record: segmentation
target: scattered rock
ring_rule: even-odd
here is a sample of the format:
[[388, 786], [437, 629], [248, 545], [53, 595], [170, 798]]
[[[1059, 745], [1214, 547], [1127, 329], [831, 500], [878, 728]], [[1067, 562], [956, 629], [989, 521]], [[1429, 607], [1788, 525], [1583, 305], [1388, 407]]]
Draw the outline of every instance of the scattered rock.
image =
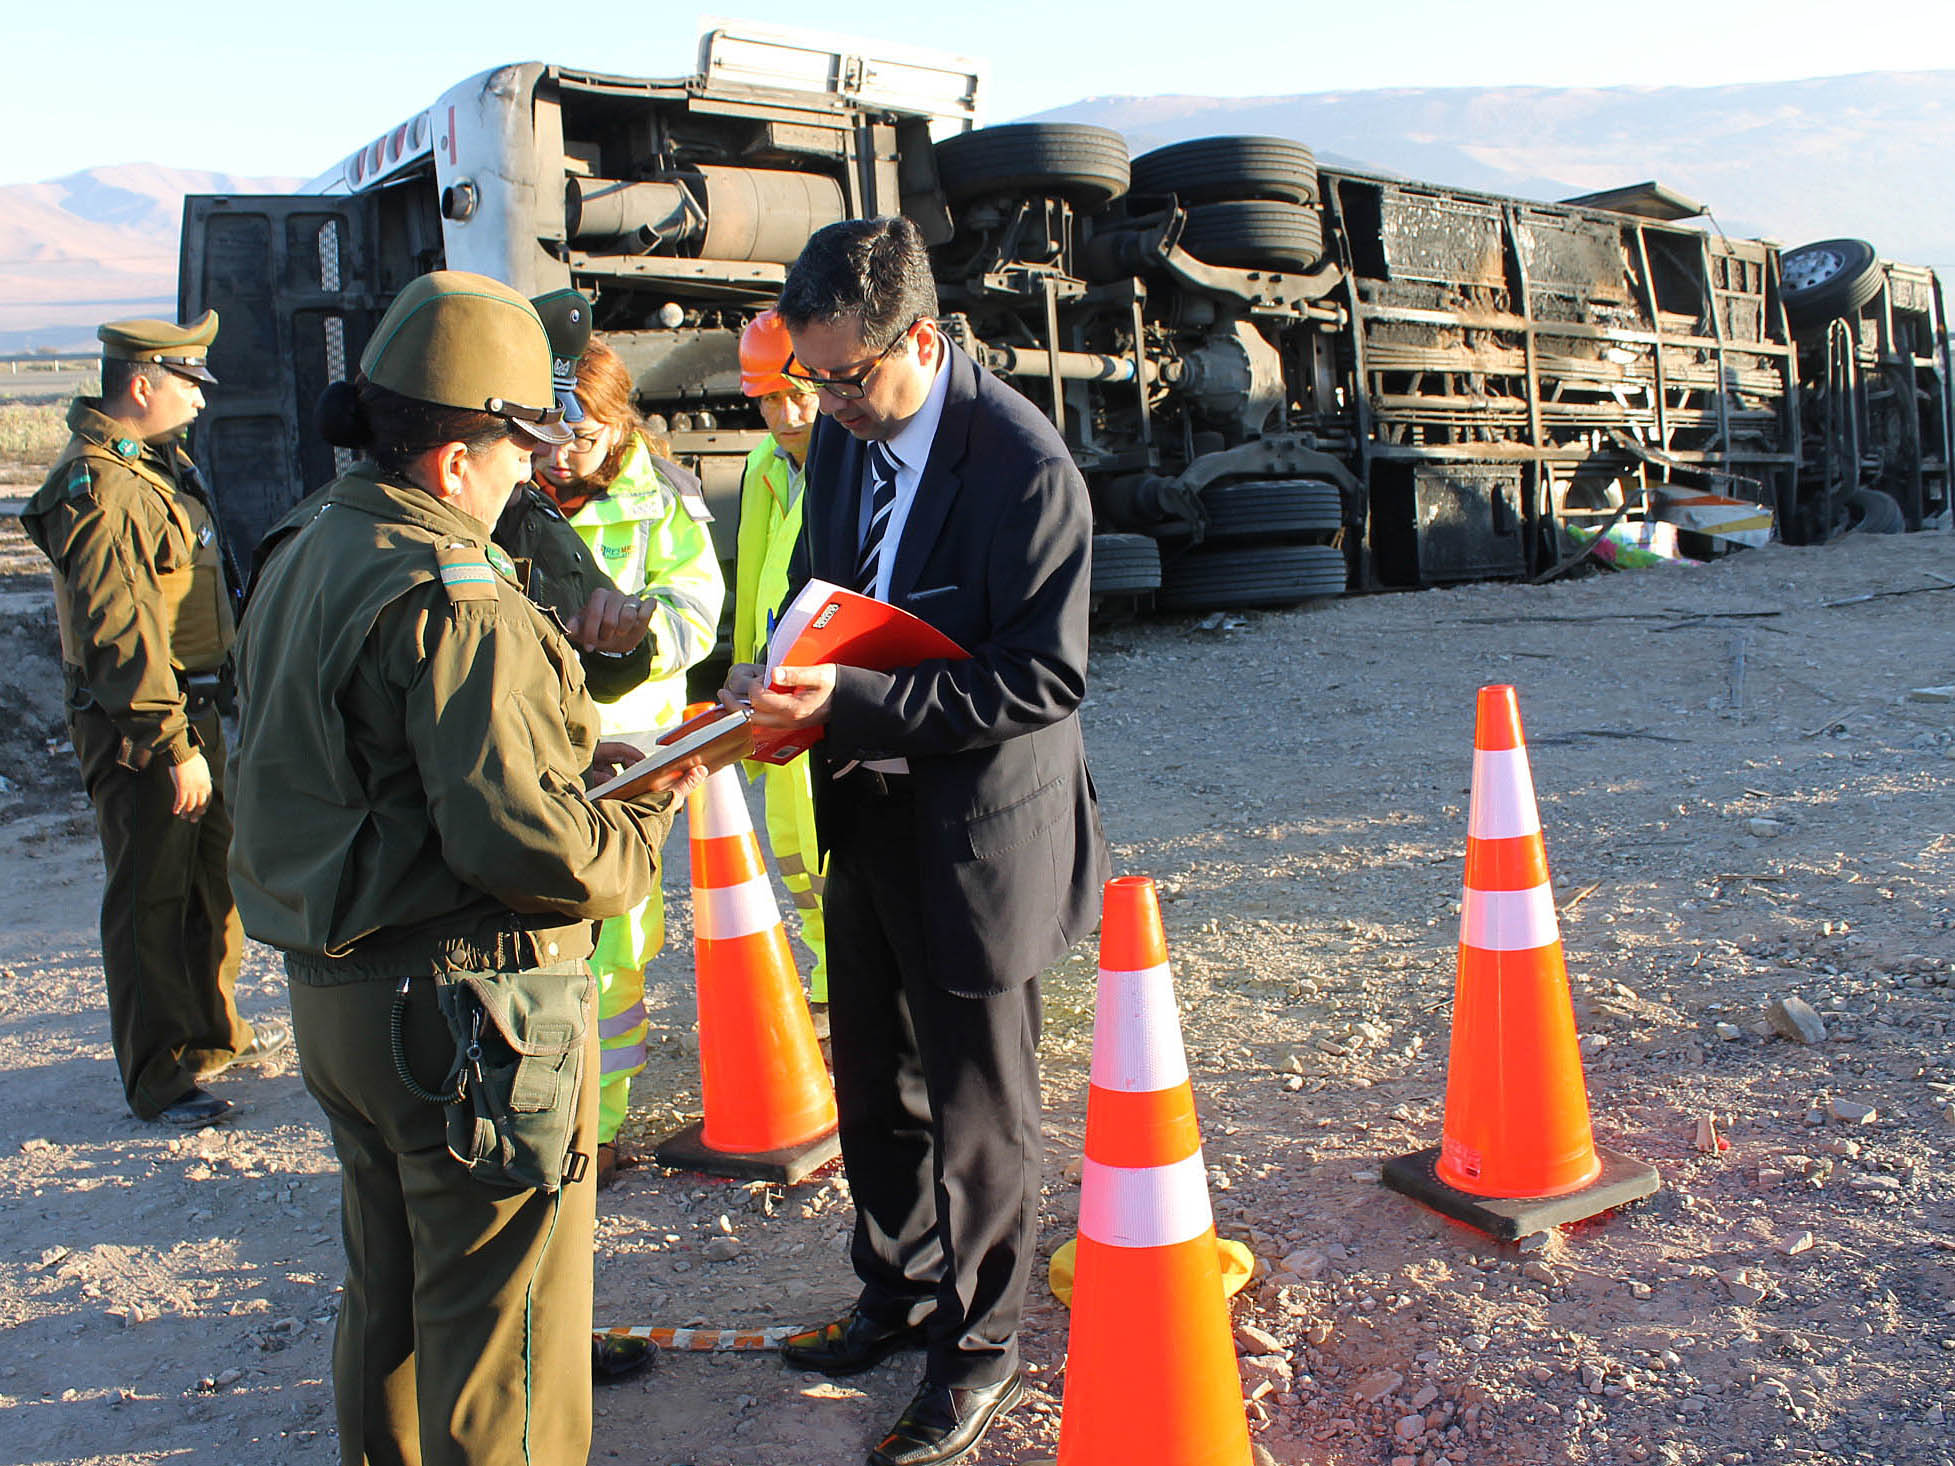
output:
[[1374, 1403], [1399, 1389], [1403, 1383], [1403, 1375], [1397, 1371], [1382, 1369], [1373, 1372], [1360, 1381], [1355, 1388], [1355, 1395], [1370, 1403]]
[[1559, 1280], [1553, 1270], [1544, 1263], [1537, 1260], [1526, 1263], [1522, 1270], [1524, 1276], [1545, 1286], [1555, 1286]]
[[1908, 698], [1913, 701], [1922, 703], [1943, 704], [1955, 702], [1955, 685], [1942, 685], [1913, 688], [1909, 691]]
[[1747, 825], [1749, 832], [1758, 839], [1768, 839], [1777, 837], [1784, 829], [1784, 822], [1774, 818], [1760, 816], [1750, 818]]
[[1405, 1416], [1399, 1419], [1395, 1427], [1395, 1433], [1401, 1441], [1409, 1442], [1418, 1438], [1426, 1430], [1423, 1416], [1414, 1414]]
[[1328, 1264], [1328, 1260], [1324, 1253], [1314, 1248], [1304, 1248], [1293, 1252], [1282, 1258], [1279, 1265], [1282, 1270], [1305, 1282], [1315, 1281], [1321, 1276]]
[[702, 1249], [702, 1255], [708, 1262], [723, 1262], [730, 1261], [739, 1256], [743, 1250], [740, 1242], [735, 1238], [724, 1236], [716, 1236], [708, 1241]]
[[1718, 1155], [1729, 1149], [1729, 1141], [1719, 1134], [1715, 1116], [1706, 1114], [1698, 1116], [1695, 1123], [1695, 1147], [1701, 1154]]
[[1234, 1332], [1239, 1352], [1245, 1355], [1273, 1355], [1281, 1353], [1284, 1347], [1277, 1337], [1249, 1321], [1236, 1324]]
[[1436, 1387], [1429, 1384], [1420, 1388], [1412, 1397], [1411, 1404], [1414, 1410], [1423, 1410], [1437, 1399], [1439, 1392]]
[[1714, 1031], [1719, 1039], [1727, 1042], [1739, 1040], [1743, 1037], [1743, 1031], [1735, 1025], [1728, 1022], [1720, 1021], [1714, 1025]]
[[1766, 1006], [1766, 1016], [1774, 1031], [1786, 1039], [1805, 1044], [1814, 1044], [1826, 1040], [1827, 1030], [1817, 1011], [1797, 996], [1774, 997]]
[[1814, 1234], [1809, 1230], [1802, 1230], [1780, 1243], [1778, 1251], [1787, 1256], [1795, 1256], [1811, 1249], [1815, 1244]]
[[1545, 1249], [1550, 1238], [1550, 1233], [1545, 1230], [1523, 1235], [1516, 1243], [1517, 1250], [1523, 1254], [1539, 1253]]
[[1832, 1118], [1843, 1124], [1871, 1124], [1877, 1117], [1876, 1106], [1853, 1100], [1831, 1099], [1828, 1107]]
[[1649, 1284], [1640, 1280], [1631, 1279], [1627, 1283], [1627, 1288], [1633, 1298], [1640, 1299], [1647, 1299], [1651, 1297], [1653, 1290]]
[[1490, 1345], [1491, 1341], [1490, 1336], [1482, 1333], [1472, 1333], [1464, 1336], [1461, 1340], [1462, 1348], [1471, 1353], [1483, 1353]]

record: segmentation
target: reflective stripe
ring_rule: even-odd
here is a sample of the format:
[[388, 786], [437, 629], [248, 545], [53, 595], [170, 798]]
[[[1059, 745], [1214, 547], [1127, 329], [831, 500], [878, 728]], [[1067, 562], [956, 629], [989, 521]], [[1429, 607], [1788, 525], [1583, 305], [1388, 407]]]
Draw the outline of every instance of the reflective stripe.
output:
[[752, 835], [754, 827], [736, 776], [730, 766], [711, 775], [702, 789], [694, 792], [688, 799], [688, 815], [694, 839], [715, 839], [741, 835]]
[[777, 866], [784, 878], [808, 873], [808, 865], [798, 852], [777, 853]]
[[802, 910], [819, 910], [821, 904], [818, 895], [810, 889], [795, 889], [790, 886], [790, 894], [796, 908]]
[[1213, 1225], [1201, 1150], [1192, 1155], [1171, 1165], [1133, 1169], [1103, 1165], [1089, 1158], [1083, 1161], [1078, 1235], [1108, 1246], [1136, 1248], [1174, 1245], [1199, 1237]]
[[644, 1068], [647, 1062], [647, 1046], [641, 1041], [636, 1043], [617, 1047], [601, 1048], [602, 1063], [601, 1075], [606, 1078], [627, 1071], [635, 1072]]
[[1092, 1084], [1108, 1090], [1131, 1091], [1165, 1090], [1187, 1081], [1189, 1077], [1168, 963], [1136, 972], [1099, 971], [1090, 1079]]
[[763, 877], [736, 886], [714, 889], [693, 888], [695, 935], [701, 940], [726, 940], [757, 934], [779, 925], [781, 920], [770, 883]]
[[599, 1019], [599, 1037], [601, 1042], [625, 1035], [635, 1028], [648, 1023], [648, 1015], [642, 1000], [614, 1016]]
[[1482, 839], [1499, 839], [1539, 833], [1541, 829], [1532, 779], [1524, 747], [1498, 750], [1475, 749], [1471, 790], [1468, 835]]
[[1524, 951], [1559, 943], [1560, 938], [1550, 884], [1546, 883], [1521, 891], [1463, 891], [1460, 944], [1488, 951]]
[[1169, 1089], [1154, 1091], [1126, 1091], [1090, 1086], [1087, 1109], [1086, 1152], [1093, 1160], [1111, 1167], [1143, 1168], [1174, 1164], [1201, 1150], [1191, 1085], [1186, 1081]]

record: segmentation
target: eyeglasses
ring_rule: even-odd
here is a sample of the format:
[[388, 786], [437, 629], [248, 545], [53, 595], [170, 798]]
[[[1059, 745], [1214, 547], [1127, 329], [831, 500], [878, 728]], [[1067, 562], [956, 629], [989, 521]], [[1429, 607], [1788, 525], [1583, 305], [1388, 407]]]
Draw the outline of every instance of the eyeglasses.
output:
[[601, 434], [593, 432], [573, 432], [572, 439], [572, 445], [578, 449], [588, 451], [597, 448], [602, 440]]
[[823, 391], [840, 400], [857, 400], [865, 396], [868, 380], [888, 357], [909, 339], [911, 334], [923, 318], [915, 319], [867, 365], [849, 376], [832, 378], [818, 376], [799, 370], [797, 360], [791, 355], [780, 372], [784, 378], [811, 391]]

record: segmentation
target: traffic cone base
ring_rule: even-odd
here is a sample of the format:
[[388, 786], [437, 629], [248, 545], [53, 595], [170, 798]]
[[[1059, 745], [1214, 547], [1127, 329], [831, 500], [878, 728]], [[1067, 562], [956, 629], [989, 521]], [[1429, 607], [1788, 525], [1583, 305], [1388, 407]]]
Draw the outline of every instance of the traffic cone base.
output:
[[1440, 1213], [1470, 1226], [1501, 1242], [1511, 1242], [1528, 1235], [1592, 1217], [1651, 1195], [1660, 1188], [1660, 1175], [1654, 1167], [1596, 1144], [1592, 1149], [1599, 1163], [1597, 1178], [1577, 1190], [1553, 1197], [1491, 1198], [1454, 1189], [1440, 1178], [1441, 1146], [1386, 1160], [1382, 1173], [1383, 1184]]
[[837, 1155], [836, 1109], [788, 941], [735, 770], [717, 771], [688, 799], [703, 1118], [659, 1142], [653, 1156], [661, 1166], [792, 1185]]
[[1383, 1184], [1504, 1241], [1605, 1211], [1657, 1190], [1655, 1168], [1595, 1147], [1561, 938], [1515, 690], [1495, 685], [1479, 691], [1452, 1035], [1441, 1145], [1387, 1162]]

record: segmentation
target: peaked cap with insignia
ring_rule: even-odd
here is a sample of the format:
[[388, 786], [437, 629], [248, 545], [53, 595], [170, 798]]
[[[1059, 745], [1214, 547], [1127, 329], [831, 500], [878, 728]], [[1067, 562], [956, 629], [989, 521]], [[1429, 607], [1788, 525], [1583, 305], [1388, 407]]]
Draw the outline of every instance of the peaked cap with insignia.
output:
[[97, 336], [103, 344], [102, 356], [106, 359], [159, 364], [202, 383], [217, 384], [206, 365], [207, 353], [218, 331], [219, 321], [216, 310], [207, 310], [197, 321], [187, 324], [144, 318], [107, 322], [98, 327]]

